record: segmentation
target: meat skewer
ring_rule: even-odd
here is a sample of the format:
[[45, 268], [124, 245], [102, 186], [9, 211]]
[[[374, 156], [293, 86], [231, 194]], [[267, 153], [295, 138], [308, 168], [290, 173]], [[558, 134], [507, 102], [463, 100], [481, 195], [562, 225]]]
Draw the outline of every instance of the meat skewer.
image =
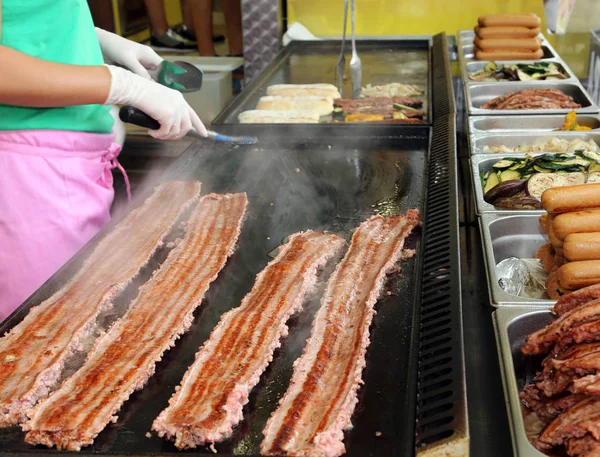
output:
[[246, 295], [240, 306], [224, 314], [207, 341], [196, 355], [196, 360], [186, 373], [179, 389], [170, 400], [169, 405], [154, 421], [153, 428], [160, 435], [175, 440], [175, 446], [181, 449], [192, 448], [207, 442], [217, 442], [230, 435], [233, 427], [242, 419], [242, 408], [248, 401], [249, 394], [272, 359], [274, 350], [280, 346], [280, 338], [287, 334], [286, 320], [301, 308], [304, 296], [315, 284], [317, 277], [317, 269], [322, 266], [345, 245], [345, 241], [337, 235], [308, 231], [292, 235], [275, 259], [258, 275], [252, 291]]
[[295, 362], [292, 381], [278, 408], [269, 419], [263, 433], [265, 437], [261, 445], [261, 450], [264, 455], [319, 456], [335, 457], [344, 453], [343, 430], [351, 425], [350, 418], [357, 402], [357, 394], [365, 361], [365, 354], [369, 341], [369, 328], [378, 296], [382, 288], [386, 275], [402, 257], [404, 241], [414, 228], [420, 224], [417, 210], [409, 210], [407, 216], [396, 216], [385, 218], [377, 216], [366, 221], [355, 231], [350, 248], [330, 278], [318, 312], [313, 321], [312, 333], [302, 356]]
[[58, 381], [66, 361], [80, 348], [80, 341], [92, 332], [96, 318], [100, 312], [111, 307], [112, 300], [125, 289], [160, 245], [186, 207], [199, 197], [200, 182], [170, 182], [162, 185], [141, 206], [130, 213], [99, 244], [75, 276], [55, 294], [31, 310], [25, 319], [0, 339], [0, 427], [14, 425], [26, 419], [25, 411], [47, 396]]
[[234, 250], [247, 204], [246, 194], [211, 195], [202, 198], [187, 223], [185, 237], [169, 255], [161, 267], [148, 282], [144, 285], [124, 316], [115, 323], [106, 334], [98, 339], [83, 366], [46, 400], [27, 413], [31, 419], [23, 424], [27, 443], [78, 451], [83, 446], [91, 444], [97, 435], [109, 422], [118, 420], [115, 414], [134, 391], [142, 388], [165, 351], [174, 345], [177, 338], [188, 329], [193, 320], [193, 312], [200, 304], [206, 291]]

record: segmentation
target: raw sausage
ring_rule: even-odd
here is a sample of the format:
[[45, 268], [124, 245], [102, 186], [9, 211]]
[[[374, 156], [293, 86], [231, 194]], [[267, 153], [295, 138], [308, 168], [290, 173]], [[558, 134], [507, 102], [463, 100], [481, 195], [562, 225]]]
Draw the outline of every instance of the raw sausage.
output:
[[521, 50], [495, 50], [491, 51], [475, 50], [475, 56], [477, 60], [495, 61], [510, 60], [538, 60], [544, 58], [544, 53], [542, 49], [538, 49], [537, 51]]
[[492, 14], [479, 17], [478, 22], [480, 27], [510, 26], [515, 26], [533, 28], [539, 27], [541, 25], [541, 21], [539, 17], [533, 13], [522, 13], [520, 14]]
[[543, 208], [548, 212], [557, 213], [562, 213], [596, 208], [600, 208], [600, 183], [589, 183], [579, 185], [550, 188], [543, 192], [541, 199]]
[[541, 47], [541, 41], [537, 38], [497, 38], [483, 39], [476, 37], [474, 41], [475, 46], [484, 51], [505, 50], [528, 50], [532, 52], [539, 50]]
[[585, 233], [598, 232], [600, 227], [600, 209], [596, 210], [586, 210], [560, 214], [555, 217], [552, 223], [551, 231], [558, 240], [565, 240], [567, 235], [577, 233]]
[[560, 287], [567, 289], [577, 289], [600, 283], [600, 260], [587, 260], [583, 261], [571, 262], [565, 264], [558, 269], [558, 279]]
[[482, 39], [497, 38], [535, 38], [540, 32], [540, 27], [533, 28], [514, 26], [488, 27], [481, 27], [477, 26], [474, 30], [477, 36]]
[[[563, 246], [565, 258], [570, 261], [593, 260], [600, 260], [600, 232], [593, 232], [589, 233], [572, 233], [567, 235], [564, 240]], [[600, 229], [600, 225], [596, 228]]]

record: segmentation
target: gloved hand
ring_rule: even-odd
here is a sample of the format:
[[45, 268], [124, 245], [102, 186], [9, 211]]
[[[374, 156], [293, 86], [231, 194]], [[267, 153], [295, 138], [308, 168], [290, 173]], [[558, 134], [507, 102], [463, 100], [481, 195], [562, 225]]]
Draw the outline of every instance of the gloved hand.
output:
[[139, 75], [147, 79], [152, 79], [148, 71], [156, 69], [163, 59], [150, 47], [145, 45], [140, 44], [104, 30], [96, 28], [96, 33], [98, 38], [105, 62], [109, 64], [116, 64], [122, 66]]
[[109, 95], [104, 104], [109, 105], [129, 105], [139, 109], [159, 122], [160, 130], [149, 130], [150, 136], [160, 139], [179, 139], [193, 129], [201, 136], [207, 136], [207, 130], [196, 113], [188, 104], [181, 93], [144, 78], [124, 69], [111, 65], [107, 65], [112, 77]]

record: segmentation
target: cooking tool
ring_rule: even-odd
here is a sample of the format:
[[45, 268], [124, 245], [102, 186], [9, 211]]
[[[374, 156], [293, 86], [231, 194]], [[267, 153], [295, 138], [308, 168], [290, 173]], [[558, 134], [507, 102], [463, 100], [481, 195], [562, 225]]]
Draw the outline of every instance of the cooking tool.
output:
[[[119, 112], [119, 116], [122, 121], [126, 123], [129, 123], [152, 130], [156, 130], [160, 128], [160, 124], [154, 119], [136, 108], [130, 107], [122, 107]], [[223, 135], [207, 129], [208, 137], [199, 136], [195, 131], [188, 132], [188, 135], [203, 139], [207, 138], [219, 142], [239, 144], [254, 144], [258, 141], [256, 137], [244, 136], [233, 136]]]
[[181, 92], [194, 92], [201, 89], [203, 80], [203, 72], [192, 64], [182, 61], [170, 62], [164, 59], [156, 70], [149, 71], [154, 80], [160, 84]]
[[[423, 110], [428, 111], [423, 125], [408, 124], [338, 123], [324, 122], [318, 125], [310, 124], [239, 124], [238, 117], [241, 112], [255, 109], [260, 97], [265, 96], [267, 86], [280, 83], [306, 84], [334, 82], [331, 64], [339, 58], [340, 50], [340, 40], [307, 41], [294, 41], [284, 47], [270, 65], [256, 78], [212, 122], [213, 129], [219, 126], [219, 132], [230, 134], [245, 134], [256, 135], [259, 131], [270, 137], [276, 132], [285, 132], [285, 135], [309, 136], [318, 131], [327, 136], [335, 136], [360, 135], [364, 133], [388, 135], [391, 128], [412, 131], [426, 130], [434, 114], [431, 105], [434, 95], [430, 87], [438, 70], [443, 80], [443, 59], [447, 50], [430, 44], [429, 39], [407, 37], [399, 39], [358, 40], [355, 45], [363, 63], [363, 80], [375, 86], [399, 81], [397, 68], [403, 68], [407, 72], [402, 74], [401, 82], [418, 85], [424, 89], [425, 93], [419, 97], [424, 103]], [[347, 99], [352, 92], [352, 82], [348, 77], [343, 83]], [[440, 97], [448, 91], [447, 87], [440, 87], [437, 93]], [[442, 107], [438, 106], [438, 114], [448, 113]], [[440, 68], [430, 66], [431, 58]], [[435, 50], [440, 51], [433, 57]]]
[[529, 306], [535, 306], [546, 308], [554, 304], [556, 300], [544, 299], [536, 299], [508, 294], [498, 284], [499, 278], [495, 266], [501, 261], [510, 257], [527, 258], [531, 259], [541, 245], [548, 241], [539, 224], [541, 212], [504, 213], [500, 212], [483, 214], [479, 220], [482, 241], [485, 257], [485, 262], [490, 294], [490, 303], [495, 307], [514, 306], [525, 303]]
[[362, 74], [362, 66], [361, 61], [357, 54], [355, 40], [355, 12], [356, 6], [355, 4], [356, 0], [351, 0], [351, 27], [352, 55], [350, 63], [350, 67], [352, 83], [352, 87], [353, 93], [352, 98], [355, 99], [359, 97], [361, 88]]
[[530, 383], [540, 368], [540, 357], [527, 357], [521, 353], [521, 349], [528, 335], [542, 328], [555, 318], [549, 310], [541, 310], [527, 306], [519, 306], [521, 307], [497, 309], [493, 314], [493, 318], [505, 397], [513, 445], [513, 452], [515, 457], [546, 457], [546, 455], [534, 448], [527, 438], [519, 393], [523, 386]]
[[[469, 118], [469, 132], [471, 136], [478, 135], [511, 132], [517, 134], [523, 133], [527, 134], [532, 131], [544, 132], [545, 134], [556, 133], [570, 133], [577, 134], [586, 133], [586, 131], [557, 131], [558, 128], [562, 128], [565, 119], [565, 115], [532, 115], [530, 116], [478, 116]], [[596, 115], [579, 115], [578, 113], [577, 118], [579, 125], [591, 127], [593, 131], [600, 129], [600, 117]]]
[[505, 110], [483, 109], [480, 106], [492, 99], [499, 96], [518, 91], [528, 89], [557, 89], [572, 97], [578, 103], [583, 107], [575, 109], [577, 113], [598, 113], [598, 106], [594, 103], [589, 95], [579, 83], [556, 81], [535, 82], [535, 88], [532, 83], [524, 82], [514, 82], [478, 84], [469, 85], [465, 86], [467, 107], [469, 115], [496, 115], [500, 116], [513, 115], [554, 114], [567, 114], [573, 108], [559, 109], [515, 110]]
[[337, 62], [336, 67], [336, 78], [339, 82], [339, 91], [342, 98], [343, 96], [343, 79], [345, 71], [345, 58], [344, 51], [346, 34], [348, 9], [348, 0], [344, 0], [344, 10], [343, 31], [341, 47], [340, 55]]

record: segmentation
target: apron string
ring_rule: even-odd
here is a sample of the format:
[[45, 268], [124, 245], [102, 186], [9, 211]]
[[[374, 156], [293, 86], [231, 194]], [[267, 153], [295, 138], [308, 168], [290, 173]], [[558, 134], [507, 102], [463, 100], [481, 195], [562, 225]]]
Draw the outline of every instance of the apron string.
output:
[[117, 156], [121, 149], [120, 145], [113, 143], [109, 148], [108, 152], [103, 157], [109, 165], [109, 169], [117, 168], [121, 173], [124, 179], [126, 187], [127, 196], [129, 203], [131, 200], [131, 189], [129, 179], [127, 174], [125, 170], [119, 162]]

